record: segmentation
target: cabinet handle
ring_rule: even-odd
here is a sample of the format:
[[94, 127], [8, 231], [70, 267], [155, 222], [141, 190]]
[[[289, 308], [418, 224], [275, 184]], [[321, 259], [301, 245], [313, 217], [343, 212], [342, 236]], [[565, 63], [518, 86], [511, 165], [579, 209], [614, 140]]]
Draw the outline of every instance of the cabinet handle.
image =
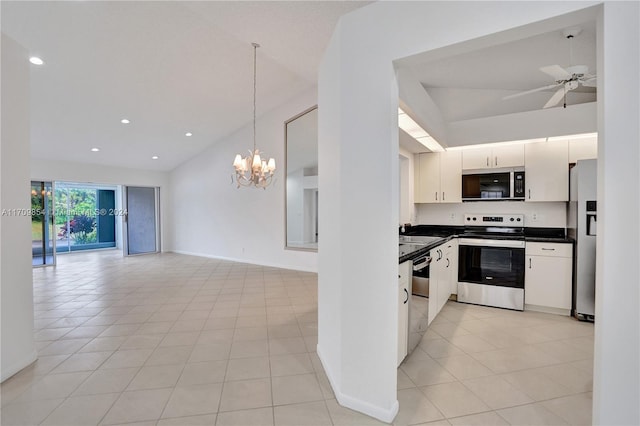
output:
[[447, 267], [446, 265], [447, 269], [450, 265], [450, 259], [449, 258], [445, 259], [447, 260]]
[[498, 158], [496, 155], [495, 160], [495, 165], [497, 168], [498, 164]]
[[486, 166], [489, 167], [489, 157], [486, 157]]
[[443, 190], [442, 201], [445, 201], [445, 193]]
[[529, 258], [529, 269], [533, 268], [532, 267], [532, 260], [533, 259]]
[[555, 248], [542, 248], [543, 251], [555, 251]]
[[406, 295], [406, 298], [404, 302], [403, 303], [403, 304], [407, 304], [409, 296], [408, 293], [407, 289], [405, 289], [407, 288], [403, 289]]
[[437, 202], [438, 198], [438, 194], [436, 190], [435, 195], [435, 199]]
[[528, 199], [531, 199], [531, 191], [529, 188], [528, 193]]

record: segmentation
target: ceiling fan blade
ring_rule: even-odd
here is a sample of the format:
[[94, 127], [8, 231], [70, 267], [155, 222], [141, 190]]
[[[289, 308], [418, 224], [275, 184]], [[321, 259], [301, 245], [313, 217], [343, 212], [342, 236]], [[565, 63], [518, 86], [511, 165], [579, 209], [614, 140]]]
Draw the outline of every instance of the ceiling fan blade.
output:
[[564, 86], [559, 89], [554, 94], [547, 102], [544, 106], [543, 108], [548, 108], [552, 107], [556, 105], [561, 101], [564, 96], [565, 92], [565, 88]]
[[595, 76], [592, 77], [584, 80], [580, 80], [581, 84], [586, 87], [597, 87], [597, 77]]
[[559, 81], [569, 79], [571, 76], [571, 74], [565, 70], [565, 69], [558, 65], [553, 65], [549, 66], [541, 67], [539, 70], [553, 77], [555, 81]]
[[551, 84], [546, 86], [533, 89], [527, 91], [521, 92], [503, 97], [504, 98], [501, 99], [506, 100], [518, 97], [532, 93], [533, 93], [550, 89], [557, 87], [559, 84], [555, 83], [557, 84]]

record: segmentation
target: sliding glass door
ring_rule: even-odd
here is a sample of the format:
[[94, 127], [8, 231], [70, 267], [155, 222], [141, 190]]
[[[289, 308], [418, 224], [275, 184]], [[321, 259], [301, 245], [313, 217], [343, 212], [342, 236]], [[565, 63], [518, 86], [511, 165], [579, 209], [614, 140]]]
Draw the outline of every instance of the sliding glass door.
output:
[[56, 247], [58, 252], [66, 252], [116, 247], [116, 216], [119, 212], [116, 208], [116, 188], [98, 185], [62, 182], [57, 182], [55, 186], [56, 234], [57, 242]]
[[55, 236], [54, 227], [53, 194], [54, 194], [52, 182], [40, 181], [31, 181], [31, 209], [32, 231], [32, 266], [42, 266], [55, 264]]

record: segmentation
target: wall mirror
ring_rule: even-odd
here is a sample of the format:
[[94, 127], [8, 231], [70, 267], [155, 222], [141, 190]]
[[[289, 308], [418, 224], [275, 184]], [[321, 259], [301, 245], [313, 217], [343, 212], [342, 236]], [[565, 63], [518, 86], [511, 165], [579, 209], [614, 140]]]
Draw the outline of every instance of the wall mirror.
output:
[[285, 201], [286, 243], [285, 247], [289, 249], [317, 251], [318, 237], [318, 145], [317, 106], [314, 106], [285, 122], [286, 182]]

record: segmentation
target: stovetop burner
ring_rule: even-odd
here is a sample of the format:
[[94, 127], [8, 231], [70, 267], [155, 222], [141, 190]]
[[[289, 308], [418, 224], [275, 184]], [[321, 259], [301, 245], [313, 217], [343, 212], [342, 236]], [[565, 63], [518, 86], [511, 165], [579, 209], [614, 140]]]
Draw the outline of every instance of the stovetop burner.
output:
[[464, 214], [465, 229], [464, 234], [467, 238], [475, 236], [485, 238], [514, 239], [524, 239], [524, 215], [520, 214]]

